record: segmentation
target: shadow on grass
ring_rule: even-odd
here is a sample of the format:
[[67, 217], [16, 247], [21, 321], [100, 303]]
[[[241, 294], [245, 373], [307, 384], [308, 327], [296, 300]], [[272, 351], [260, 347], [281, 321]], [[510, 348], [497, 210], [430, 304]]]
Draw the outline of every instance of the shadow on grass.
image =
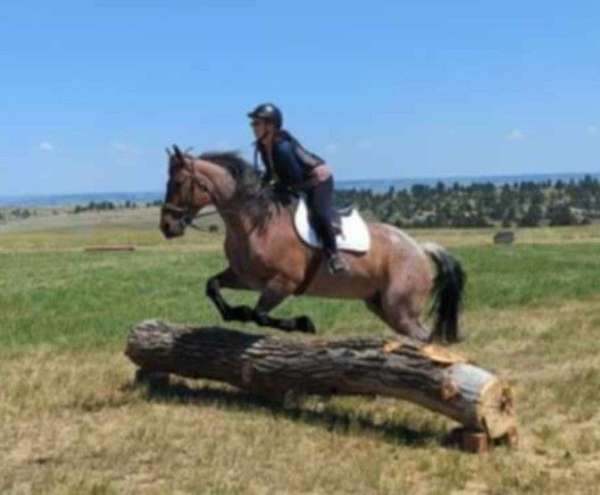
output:
[[373, 435], [395, 445], [413, 446], [418, 447], [433, 442], [444, 446], [444, 432], [427, 429], [416, 430], [394, 422], [375, 423], [371, 417], [353, 412], [333, 411], [326, 408], [320, 412], [289, 404], [290, 400], [275, 400], [251, 394], [240, 390], [215, 388], [208, 386], [193, 388], [182, 382], [172, 382], [167, 379], [148, 382], [144, 384], [147, 388], [148, 398], [157, 401], [181, 404], [212, 405], [233, 410], [266, 413], [293, 421], [321, 427], [327, 430], [346, 435]]

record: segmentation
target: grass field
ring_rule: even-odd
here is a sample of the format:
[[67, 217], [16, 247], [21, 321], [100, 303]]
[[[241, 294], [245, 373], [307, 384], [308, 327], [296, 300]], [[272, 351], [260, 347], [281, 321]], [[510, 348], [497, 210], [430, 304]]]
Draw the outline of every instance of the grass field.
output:
[[[521, 446], [516, 452], [501, 448], [480, 458], [441, 446], [441, 440], [454, 423], [406, 403], [382, 398], [308, 398], [288, 408], [269, 405], [218, 383], [184, 381], [170, 393], [156, 395], [132, 385], [134, 369], [122, 352], [129, 327], [140, 320], [153, 317], [179, 322], [220, 323], [216, 312], [202, 294], [205, 279], [226, 265], [221, 253], [221, 235], [191, 232], [185, 238], [167, 243], [156, 230], [156, 210], [114, 215], [63, 215], [6, 226], [0, 233], [0, 493], [80, 494], [129, 493], [218, 493], [222, 494], [337, 493], [381, 494], [404, 493], [545, 493], [599, 493], [600, 477], [600, 226], [518, 231], [515, 246], [492, 246], [492, 230], [411, 232], [420, 240], [433, 240], [452, 247], [470, 274], [463, 324], [467, 340], [454, 348], [509, 380], [514, 389], [520, 424]], [[278, 314], [307, 313], [313, 316], [322, 336], [390, 334], [360, 303], [297, 298], [278, 309]], [[140, 248], [130, 253], [85, 253], [86, 244], [134, 243]], [[229, 292], [227, 296], [236, 301], [252, 301], [255, 295]], [[255, 327], [236, 325], [252, 332]]]

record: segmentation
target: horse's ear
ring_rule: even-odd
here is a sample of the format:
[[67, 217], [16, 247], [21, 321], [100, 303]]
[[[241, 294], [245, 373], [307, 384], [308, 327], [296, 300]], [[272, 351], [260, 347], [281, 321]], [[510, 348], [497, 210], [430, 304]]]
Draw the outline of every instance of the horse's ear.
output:
[[169, 147], [165, 148], [165, 150], [169, 158], [173, 157], [172, 156], [172, 153], [170, 149], [168, 148]]
[[182, 167], [185, 163], [185, 159], [183, 154], [177, 145], [173, 145], [174, 154], [177, 159], [177, 164]]

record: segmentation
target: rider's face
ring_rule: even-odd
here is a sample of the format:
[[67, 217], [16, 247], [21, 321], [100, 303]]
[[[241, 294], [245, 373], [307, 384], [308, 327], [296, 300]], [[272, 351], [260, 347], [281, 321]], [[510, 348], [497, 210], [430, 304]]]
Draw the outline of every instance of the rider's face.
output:
[[270, 132], [272, 125], [265, 121], [260, 119], [254, 119], [250, 124], [255, 135], [256, 139], [262, 139]]

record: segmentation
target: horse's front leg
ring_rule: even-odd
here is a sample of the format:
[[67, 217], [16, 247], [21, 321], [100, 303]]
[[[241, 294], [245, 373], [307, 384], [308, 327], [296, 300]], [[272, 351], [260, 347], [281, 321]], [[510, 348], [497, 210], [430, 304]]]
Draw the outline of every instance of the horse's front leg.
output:
[[254, 311], [254, 319], [255, 323], [261, 326], [266, 326], [276, 328], [287, 332], [296, 331], [307, 333], [315, 333], [316, 331], [314, 324], [307, 316], [302, 316], [288, 319], [269, 317], [269, 312], [283, 302], [290, 294], [273, 288], [266, 287], [261, 294]]
[[242, 281], [229, 266], [226, 270], [212, 277], [207, 281], [206, 288], [206, 294], [216, 306], [220, 313], [223, 320], [228, 321], [232, 320], [245, 322], [254, 321], [254, 310], [248, 306], [230, 306], [221, 294], [221, 288], [240, 289], [249, 289], [249, 287]]

